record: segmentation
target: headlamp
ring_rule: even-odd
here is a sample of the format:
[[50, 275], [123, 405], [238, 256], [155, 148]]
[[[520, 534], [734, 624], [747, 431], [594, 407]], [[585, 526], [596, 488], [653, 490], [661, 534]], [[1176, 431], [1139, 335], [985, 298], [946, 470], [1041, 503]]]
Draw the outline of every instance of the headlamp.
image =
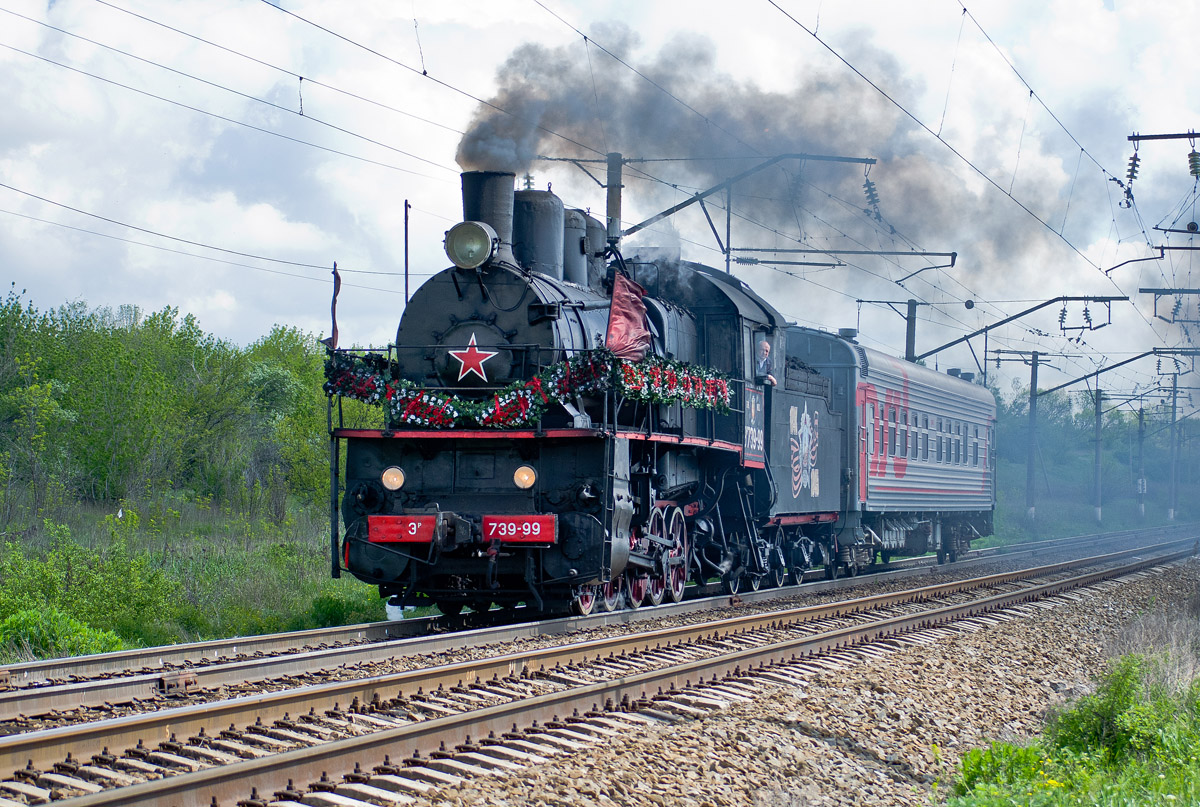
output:
[[522, 465], [515, 470], [513, 478], [514, 484], [519, 488], [523, 490], [527, 490], [535, 484], [537, 477], [535, 469], [528, 465]]
[[498, 236], [494, 229], [484, 222], [466, 221], [455, 225], [446, 234], [444, 242], [445, 252], [455, 266], [464, 269], [474, 269], [486, 263], [495, 253], [499, 240]]
[[405, 483], [405, 474], [403, 470], [396, 466], [392, 466], [385, 469], [381, 475], [381, 481], [384, 487], [391, 491], [399, 490]]

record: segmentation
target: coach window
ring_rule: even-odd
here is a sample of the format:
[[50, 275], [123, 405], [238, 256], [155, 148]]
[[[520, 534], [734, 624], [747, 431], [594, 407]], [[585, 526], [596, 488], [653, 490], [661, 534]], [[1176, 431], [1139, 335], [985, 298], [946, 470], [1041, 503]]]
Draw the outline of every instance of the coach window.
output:
[[891, 456], [896, 456], [897, 428], [896, 428], [897, 414], [896, 408], [888, 407], [888, 418], [889, 422], [888, 429], [888, 448], [887, 453]]
[[867, 453], [873, 455], [875, 451], [875, 405], [869, 403], [867, 412], [868, 426], [868, 442]]

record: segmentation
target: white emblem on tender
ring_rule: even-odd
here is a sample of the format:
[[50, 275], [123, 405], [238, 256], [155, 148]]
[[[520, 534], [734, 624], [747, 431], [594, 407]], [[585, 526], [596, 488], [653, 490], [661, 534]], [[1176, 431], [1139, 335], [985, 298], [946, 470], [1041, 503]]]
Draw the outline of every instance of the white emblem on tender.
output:
[[817, 466], [819, 434], [818, 429], [818, 413], [814, 412], [810, 415], [806, 402], [803, 413], [799, 414], [796, 406], [791, 406], [789, 415], [792, 481], [792, 497], [797, 498], [806, 487], [813, 497], [819, 497], [819, 470]]

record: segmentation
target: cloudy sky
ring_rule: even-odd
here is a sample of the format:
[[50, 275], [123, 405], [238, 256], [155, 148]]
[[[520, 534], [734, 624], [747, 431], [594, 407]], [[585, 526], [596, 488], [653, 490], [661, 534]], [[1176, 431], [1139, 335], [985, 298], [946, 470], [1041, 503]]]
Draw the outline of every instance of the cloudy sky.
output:
[[[405, 301], [405, 200], [412, 285], [446, 266], [441, 237], [461, 216], [460, 167], [509, 168], [562, 195], [568, 205], [603, 213], [605, 191], [575, 164], [537, 158], [595, 159], [613, 150], [640, 161], [626, 168], [624, 217], [628, 226], [780, 153], [875, 159], [875, 165], [791, 158], [737, 186], [731, 205], [734, 250], [801, 249], [958, 254], [953, 269], [945, 256], [734, 252], [763, 262], [733, 269], [802, 325], [860, 328], [867, 345], [902, 354], [905, 322], [878, 301], [920, 300], [919, 353], [1059, 295], [1130, 296], [1133, 303], [1075, 303], [1051, 306], [991, 333], [986, 349], [1064, 353], [1042, 372], [1042, 387], [1068, 380], [1155, 346], [1190, 347], [1196, 297], [1155, 298], [1138, 288], [1196, 288], [1190, 252], [1156, 250], [1193, 245], [1184, 229], [1198, 218], [1186, 140], [1144, 142], [1131, 196], [1125, 193], [1131, 134], [1178, 134], [1200, 125], [1200, 97], [1192, 80], [1200, 4], [1071, 0], [877, 2], [652, 0], [585, 3], [574, 0], [418, 0], [269, 3], [249, 0], [0, 0], [0, 273], [40, 311], [81, 300], [91, 307], [177, 308], [220, 337], [247, 345], [278, 323], [328, 335], [331, 264], [345, 271], [338, 318], [342, 344], [384, 345], [392, 338]], [[724, 257], [702, 210], [696, 206], [624, 245], [667, 245], [690, 259], [723, 266]], [[1157, 384], [1159, 364], [1149, 359], [1103, 376], [1105, 388], [1129, 391]], [[959, 346], [928, 361], [974, 369], [971, 352]], [[726, 212], [722, 194], [707, 204], [723, 240]], [[1028, 377], [1024, 366], [1003, 363], [1005, 387]], [[971, 342], [983, 362], [983, 338]]]

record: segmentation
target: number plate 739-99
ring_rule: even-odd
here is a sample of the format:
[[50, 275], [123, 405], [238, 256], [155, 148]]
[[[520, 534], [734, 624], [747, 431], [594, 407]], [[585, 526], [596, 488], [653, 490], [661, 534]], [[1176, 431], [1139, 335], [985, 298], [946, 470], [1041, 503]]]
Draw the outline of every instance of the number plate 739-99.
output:
[[506, 543], [556, 543], [556, 517], [552, 515], [536, 515], [504, 516], [494, 515], [482, 517], [482, 536], [485, 543], [496, 539]]

